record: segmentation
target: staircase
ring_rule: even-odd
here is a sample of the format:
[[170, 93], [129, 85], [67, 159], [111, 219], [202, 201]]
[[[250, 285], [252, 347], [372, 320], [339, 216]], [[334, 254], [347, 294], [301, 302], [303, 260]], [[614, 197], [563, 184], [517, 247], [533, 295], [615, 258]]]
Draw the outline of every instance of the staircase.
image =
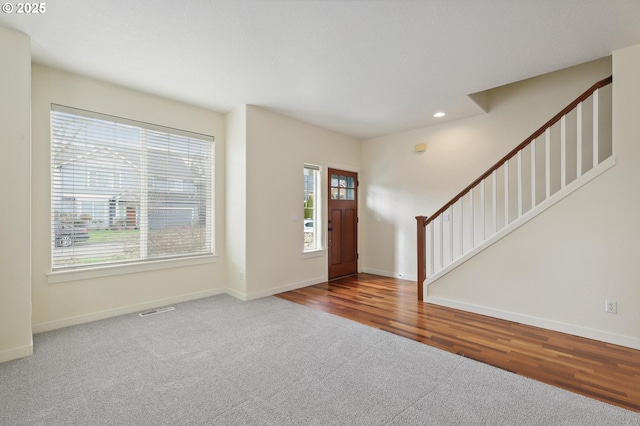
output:
[[611, 90], [612, 76], [596, 83], [501, 159], [431, 216], [417, 216], [418, 300], [424, 300], [424, 288], [536, 216], [614, 165], [611, 133]]

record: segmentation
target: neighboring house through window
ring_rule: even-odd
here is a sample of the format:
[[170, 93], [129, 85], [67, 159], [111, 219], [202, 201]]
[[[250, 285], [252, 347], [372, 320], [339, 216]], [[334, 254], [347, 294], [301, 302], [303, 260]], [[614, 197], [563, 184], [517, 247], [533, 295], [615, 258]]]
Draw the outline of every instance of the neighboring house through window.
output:
[[320, 167], [314, 165], [304, 164], [304, 193], [303, 197], [304, 205], [304, 224], [303, 228], [304, 238], [304, 251], [311, 251], [321, 249], [320, 221], [321, 220], [320, 213], [321, 201], [320, 196], [321, 192], [320, 187], [321, 178]]
[[210, 255], [214, 253], [213, 195], [214, 191], [214, 137], [207, 136], [61, 106], [52, 105], [51, 118], [51, 198], [52, 270], [74, 269], [180, 257]]

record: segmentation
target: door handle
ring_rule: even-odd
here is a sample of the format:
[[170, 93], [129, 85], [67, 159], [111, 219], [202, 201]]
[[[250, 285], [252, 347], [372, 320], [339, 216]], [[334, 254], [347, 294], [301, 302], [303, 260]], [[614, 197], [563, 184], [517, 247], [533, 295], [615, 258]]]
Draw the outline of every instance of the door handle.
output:
[[329, 227], [331, 228], [328, 228], [328, 231], [333, 231], [333, 228]]

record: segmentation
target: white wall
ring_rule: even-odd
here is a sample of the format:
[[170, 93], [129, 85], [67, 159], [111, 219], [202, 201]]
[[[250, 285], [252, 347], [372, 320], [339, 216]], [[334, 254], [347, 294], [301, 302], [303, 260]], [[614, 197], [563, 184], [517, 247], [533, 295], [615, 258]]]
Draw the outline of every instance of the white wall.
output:
[[[33, 329], [37, 332], [190, 299], [225, 292], [225, 218], [224, 191], [225, 127], [224, 116], [218, 113], [38, 65], [34, 65], [32, 73], [32, 121], [33, 143], [32, 203]], [[59, 104], [216, 136], [216, 249], [220, 256], [219, 262], [151, 271], [49, 284], [47, 274], [50, 270], [50, 133], [49, 116], [51, 103]]]
[[225, 160], [226, 172], [225, 182], [226, 186], [226, 219], [227, 277], [227, 286], [229, 293], [239, 298], [244, 298], [246, 291], [246, 253], [247, 249], [246, 226], [247, 186], [247, 157], [246, 126], [247, 107], [243, 105], [226, 114], [227, 147]]
[[[246, 142], [247, 172], [246, 236], [247, 242], [246, 298], [253, 298], [321, 282], [327, 279], [328, 260], [325, 249], [317, 257], [303, 258], [303, 167], [306, 162], [323, 167], [323, 191], [326, 191], [327, 167], [333, 167], [359, 171], [361, 158], [360, 141], [350, 137], [280, 115], [255, 106], [248, 106]], [[321, 214], [326, 215], [327, 203], [324, 196]], [[326, 229], [326, 217], [322, 217], [321, 226]], [[292, 215], [297, 215], [298, 221], [292, 221]]]
[[[640, 227], [635, 214], [640, 207], [640, 197], [635, 187], [640, 178], [639, 120], [640, 112], [640, 46], [613, 53], [613, 125], [615, 166], [553, 207], [428, 287], [427, 300], [640, 349], [640, 286], [637, 282]], [[381, 264], [381, 269], [415, 274], [415, 242], [409, 241], [410, 249], [401, 256], [395, 253], [397, 234], [408, 234], [407, 239], [415, 239], [415, 221], [405, 218], [420, 213], [429, 214], [498, 158], [507, 147], [502, 148], [505, 138], [499, 136], [502, 131], [516, 143], [524, 138], [586, 88], [609, 73], [609, 60], [605, 59], [490, 91], [491, 111], [485, 116], [364, 143], [363, 166], [372, 182], [367, 179], [370, 202], [380, 204], [375, 194], [386, 191], [393, 197], [393, 186], [400, 185], [399, 212], [389, 210], [385, 216], [367, 212], [367, 235], [376, 235], [371, 228], [394, 229], [396, 241], [388, 240], [394, 252], [366, 254], [366, 266]], [[388, 175], [401, 174], [389, 184], [374, 177], [382, 159], [394, 155], [393, 151], [408, 151], [416, 141], [427, 142], [430, 148], [423, 157], [397, 154], [398, 162], [393, 162]], [[618, 315], [604, 313], [605, 298], [618, 301]], [[404, 186], [396, 181], [408, 178], [421, 182]], [[369, 240], [364, 247], [384, 245], [384, 241]], [[394, 259], [396, 263], [384, 263], [387, 257]]]
[[2, 60], [0, 67], [0, 139], [2, 146], [2, 154], [0, 158], [0, 227], [0, 310], [0, 363], [32, 354], [31, 319], [30, 211], [30, 95], [31, 85], [30, 74], [31, 70], [30, 39], [25, 35], [0, 27], [0, 56]]

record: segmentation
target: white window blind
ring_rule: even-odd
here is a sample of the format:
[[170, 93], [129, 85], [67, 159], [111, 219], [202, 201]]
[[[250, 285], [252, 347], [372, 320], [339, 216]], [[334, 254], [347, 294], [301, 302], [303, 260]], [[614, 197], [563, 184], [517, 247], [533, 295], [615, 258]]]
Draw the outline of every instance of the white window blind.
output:
[[52, 270], [74, 269], [190, 256], [211, 255], [214, 251], [214, 137], [207, 136], [56, 105], [51, 106], [51, 208]]

